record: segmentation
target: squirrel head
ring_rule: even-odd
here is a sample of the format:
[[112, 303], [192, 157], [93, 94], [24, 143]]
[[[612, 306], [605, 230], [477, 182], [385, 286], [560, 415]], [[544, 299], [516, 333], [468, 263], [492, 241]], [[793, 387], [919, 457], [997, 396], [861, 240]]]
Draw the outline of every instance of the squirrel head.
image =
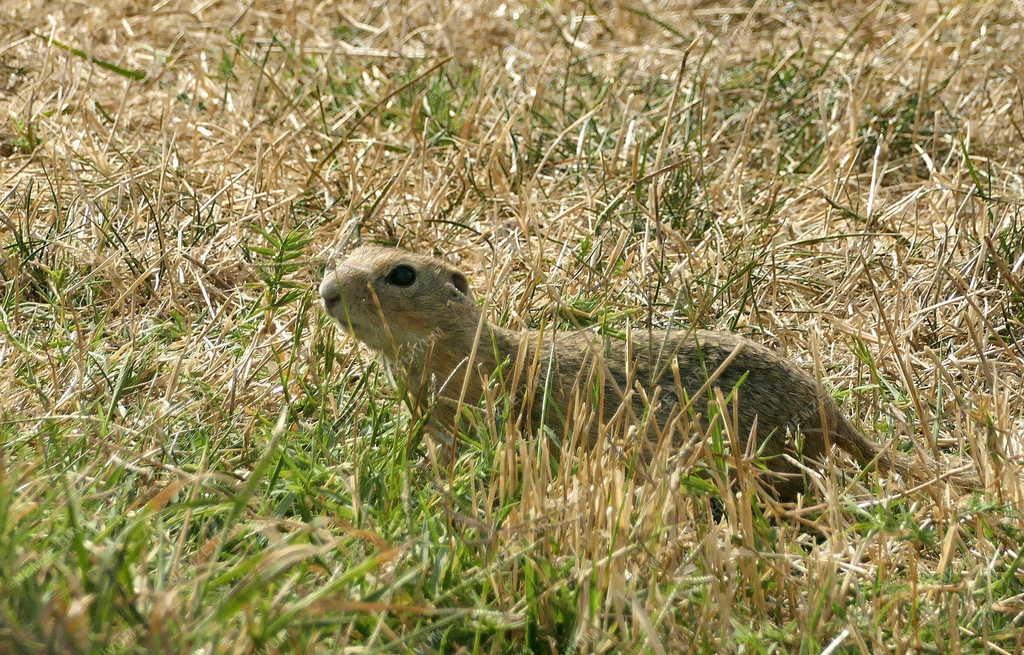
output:
[[476, 330], [480, 311], [475, 302], [466, 277], [450, 265], [440, 260], [395, 248], [369, 245], [356, 248], [328, 268], [319, 289], [326, 311], [344, 330], [370, 347], [386, 354], [395, 354], [403, 347], [422, 343], [431, 338], [464, 337], [467, 333], [471, 336]]

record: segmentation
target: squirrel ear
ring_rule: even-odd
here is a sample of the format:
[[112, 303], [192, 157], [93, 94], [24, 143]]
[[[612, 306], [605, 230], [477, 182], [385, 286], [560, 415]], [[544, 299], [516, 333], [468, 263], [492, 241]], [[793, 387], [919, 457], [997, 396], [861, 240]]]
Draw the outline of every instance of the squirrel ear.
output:
[[469, 286], [467, 279], [464, 275], [458, 272], [453, 272], [451, 276], [451, 283], [458, 292], [464, 296], [471, 297]]

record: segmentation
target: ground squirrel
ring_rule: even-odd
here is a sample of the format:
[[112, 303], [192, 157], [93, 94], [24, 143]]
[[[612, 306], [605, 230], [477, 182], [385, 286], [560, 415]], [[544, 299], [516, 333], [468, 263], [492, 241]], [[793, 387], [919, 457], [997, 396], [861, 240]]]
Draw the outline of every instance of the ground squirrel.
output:
[[698, 330], [635, 331], [630, 342], [588, 331], [514, 331], [491, 325], [483, 316], [462, 273], [443, 261], [395, 248], [362, 245], [329, 268], [319, 290], [327, 311], [347, 332], [383, 355], [389, 370], [402, 383], [414, 412], [428, 409], [434, 421], [449, 428], [455, 423], [457, 408], [477, 406], [488, 384], [502, 384], [512, 400], [512, 409], [535, 427], [543, 423], [558, 432], [568, 424], [592, 433], [601, 421], [653, 419], [662, 431], [688, 407], [687, 415], [705, 421], [716, 386], [725, 396], [737, 391], [739, 433], [747, 442], [753, 428], [759, 452], [777, 476], [770, 484], [782, 498], [793, 498], [805, 485], [792, 458], [797, 454], [810, 461], [820, 460], [830, 440], [863, 464], [875, 459], [880, 466], [913, 474], [909, 457], [887, 454], [851, 425], [814, 378], [763, 345], [733, 334]]

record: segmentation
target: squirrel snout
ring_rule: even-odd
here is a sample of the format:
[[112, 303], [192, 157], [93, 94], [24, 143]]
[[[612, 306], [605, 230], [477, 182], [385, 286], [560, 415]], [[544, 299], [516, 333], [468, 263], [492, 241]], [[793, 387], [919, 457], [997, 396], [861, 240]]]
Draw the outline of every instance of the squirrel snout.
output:
[[329, 309], [338, 303], [341, 298], [341, 291], [340, 286], [337, 282], [336, 275], [331, 271], [323, 280], [319, 288], [319, 293], [324, 303], [325, 307]]

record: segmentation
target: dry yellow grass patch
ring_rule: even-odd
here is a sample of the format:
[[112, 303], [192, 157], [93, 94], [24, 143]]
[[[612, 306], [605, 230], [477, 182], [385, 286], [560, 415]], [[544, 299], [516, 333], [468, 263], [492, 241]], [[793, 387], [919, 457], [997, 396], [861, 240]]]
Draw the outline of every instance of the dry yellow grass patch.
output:
[[[7, 0], [0, 9], [0, 531], [0, 652], [60, 651], [167, 652], [516, 651], [1011, 652], [1024, 651], [1024, 440], [1024, 9], [1019, 2], [886, 2], [362, 3], [173, 1], [85, 3]], [[782, 520], [758, 500], [677, 469], [652, 477], [604, 454], [548, 458], [544, 441], [507, 439], [486, 428], [469, 435], [455, 469], [439, 467], [425, 445], [405, 451], [414, 431], [372, 359], [337, 336], [315, 302], [322, 261], [345, 234], [447, 255], [470, 273], [494, 320], [513, 327], [561, 321], [601, 326], [690, 324], [736, 330], [775, 345], [820, 374], [844, 408], [878, 440], [976, 472], [986, 491], [968, 496], [937, 483], [923, 490], [836, 462], [824, 471], [811, 509]]]

